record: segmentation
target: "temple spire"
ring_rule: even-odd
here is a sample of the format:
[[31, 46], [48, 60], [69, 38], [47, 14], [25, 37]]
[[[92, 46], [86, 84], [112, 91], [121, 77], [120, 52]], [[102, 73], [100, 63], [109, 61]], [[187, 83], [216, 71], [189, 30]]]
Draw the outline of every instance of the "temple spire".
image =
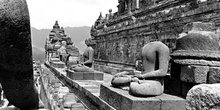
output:
[[98, 20], [99, 20], [103, 19], [102, 12], [100, 12], [100, 14], [98, 18]]
[[60, 25], [59, 27], [58, 21], [56, 21], [53, 27], [53, 28], [60, 29]]

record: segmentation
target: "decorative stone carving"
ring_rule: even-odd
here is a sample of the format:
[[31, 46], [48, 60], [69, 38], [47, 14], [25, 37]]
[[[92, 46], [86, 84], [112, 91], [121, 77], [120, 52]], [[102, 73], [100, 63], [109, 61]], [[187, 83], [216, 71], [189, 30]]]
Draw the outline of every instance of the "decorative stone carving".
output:
[[117, 74], [113, 77], [111, 84], [115, 87], [130, 86], [129, 93], [135, 96], [143, 96], [160, 95], [163, 93], [164, 89], [164, 85], [163, 76], [165, 76], [167, 74], [169, 58], [169, 48], [164, 44], [161, 42], [157, 41], [155, 42], [151, 42], [145, 45], [142, 49], [142, 55], [143, 69], [143, 73], [141, 74], [136, 71], [132, 72], [125, 71]]

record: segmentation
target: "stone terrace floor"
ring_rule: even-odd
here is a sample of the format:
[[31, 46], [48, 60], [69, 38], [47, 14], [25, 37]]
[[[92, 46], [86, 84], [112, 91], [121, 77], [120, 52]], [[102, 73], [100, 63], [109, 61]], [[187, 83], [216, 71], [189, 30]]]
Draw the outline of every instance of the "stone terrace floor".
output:
[[[89, 109], [93, 110], [97, 109], [102, 110], [110, 110], [123, 109], [122, 107], [116, 108], [118, 107], [113, 105], [115, 104], [109, 104], [109, 102], [105, 101], [101, 98], [100, 97], [100, 88], [102, 84], [102, 87], [106, 88], [105, 85], [110, 85], [111, 80], [113, 76], [109, 74], [104, 73], [104, 79], [103, 81], [93, 80], [73, 80], [66, 76], [66, 70], [63, 68], [54, 68], [52, 67], [48, 64], [46, 64], [47, 67], [51, 69], [51, 70], [59, 80], [65, 84], [66, 86], [70, 88], [70, 89]], [[167, 95], [169, 94], [164, 94], [156, 97], [156, 100], [155, 105], [157, 105], [157, 109], [156, 107], [155, 110], [185, 110], [185, 100], [181, 98], [175, 96]], [[115, 96], [111, 95], [113, 96], [112, 100], [113, 100], [118, 96], [122, 97], [123, 99], [121, 100], [125, 100], [130, 103], [134, 105], [137, 105], [142, 104], [143, 107], [143, 103], [145, 103], [149, 104], [150, 100], [155, 99], [155, 97], [145, 98], [138, 98], [131, 96], [127, 93], [123, 93], [121, 90], [112, 88], [110, 86], [107, 91], [114, 91], [110, 93], [116, 94]], [[145, 109], [146, 108], [150, 110], [153, 108], [147, 108], [145, 105]], [[132, 110], [136, 110], [138, 109], [129, 108]], [[122, 102], [121, 102], [113, 101], [119, 103], [124, 103]]]

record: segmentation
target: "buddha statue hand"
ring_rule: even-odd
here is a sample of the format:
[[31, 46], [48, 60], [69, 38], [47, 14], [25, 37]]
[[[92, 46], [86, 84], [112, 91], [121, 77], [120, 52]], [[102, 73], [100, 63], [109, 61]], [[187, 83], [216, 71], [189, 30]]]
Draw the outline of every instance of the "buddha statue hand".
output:
[[115, 76], [113, 77], [111, 82], [112, 86], [116, 87], [120, 87], [129, 86], [132, 79], [131, 76], [127, 75], [121, 75], [119, 76]]
[[114, 75], [114, 77], [123, 77], [124, 75], [128, 75], [130, 73], [126, 71], [121, 71], [123, 72], [120, 72]]

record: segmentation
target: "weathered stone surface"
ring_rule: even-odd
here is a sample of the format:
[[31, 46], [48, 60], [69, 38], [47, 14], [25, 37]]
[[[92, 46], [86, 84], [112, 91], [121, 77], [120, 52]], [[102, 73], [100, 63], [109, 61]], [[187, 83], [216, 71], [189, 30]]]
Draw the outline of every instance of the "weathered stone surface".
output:
[[31, 38], [30, 25], [29, 14], [27, 5], [26, 0], [0, 0], [0, 11], [1, 9], [0, 16], [0, 82], [2, 85], [4, 93], [11, 104], [22, 109], [38, 108], [39, 103], [37, 91], [35, 89], [33, 78], [32, 52], [31, 43]]
[[176, 46], [176, 50], [201, 50], [206, 51], [204, 50], [209, 51], [218, 51], [218, 40], [219, 40], [217, 35], [213, 32], [203, 31], [193, 31], [189, 33], [181, 36], [178, 39], [177, 37]]
[[220, 81], [220, 67], [210, 67], [209, 71], [208, 80], [209, 85], [210, 84], [215, 83], [219, 83]]
[[191, 89], [190, 90], [187, 94], [186, 101], [186, 106], [187, 110], [216, 110], [220, 109], [219, 102], [220, 104], [220, 84], [200, 84], [202, 85], [197, 85], [195, 86]]
[[[173, 49], [175, 46], [175, 41], [178, 36], [182, 31], [185, 24], [196, 21], [212, 21], [216, 26], [220, 26], [220, 20], [218, 16], [219, 12], [214, 10], [219, 10], [219, 1], [215, 0], [210, 3], [209, 4], [210, 0], [199, 2], [197, 7], [192, 8], [189, 2], [194, 2], [189, 0], [157, 0], [162, 4], [151, 7], [146, 7], [140, 10], [138, 9], [133, 12], [129, 15], [118, 16], [118, 15], [113, 18], [115, 19], [110, 21], [105, 29], [104, 28], [93, 30], [91, 31], [92, 39], [96, 40], [97, 45], [95, 51], [95, 59], [100, 59], [105, 60], [110, 62], [111, 61], [122, 62], [122, 65], [126, 63], [134, 64], [140, 55], [141, 49], [145, 44], [152, 41], [159, 40], [166, 44], [168, 47]], [[199, 28], [192, 30], [208, 31], [213, 29], [206, 25], [198, 26]], [[191, 30], [195, 27], [190, 27], [192, 28], [187, 30]], [[208, 43], [207, 43], [209, 45], [213, 45]]]
[[94, 73], [94, 80], [103, 80], [104, 78], [104, 74], [102, 73]]
[[213, 31], [213, 30], [215, 27], [213, 23], [209, 23], [195, 22], [191, 22], [193, 23], [189, 23], [183, 27], [183, 32], [186, 33], [192, 31]]
[[89, 73], [85, 72], [84, 74], [83, 72], [83, 79], [86, 80], [94, 80], [94, 73]]
[[104, 73], [96, 71], [94, 72], [75, 72], [71, 70], [66, 70], [67, 72], [67, 77], [68, 77], [74, 80], [103, 80], [104, 76]]
[[209, 69], [209, 67], [207, 66], [202, 66], [188, 65], [184, 65], [182, 66], [181, 67], [181, 80], [185, 82], [196, 83], [206, 83], [207, 81], [207, 76]]
[[110, 84], [102, 84], [100, 89], [100, 98], [101, 98], [116, 109], [119, 110], [185, 110], [185, 100], [181, 98], [174, 96], [166, 94], [163, 94], [159, 96], [153, 97], [135, 97], [130, 95], [127, 90], [124, 90], [116, 88], [111, 87]]
[[191, 51], [185, 50], [176, 50], [171, 56], [174, 58], [190, 59], [200, 59], [213, 60], [220, 61], [220, 55], [219, 57], [220, 52], [219, 51], [215, 51], [207, 50], [206, 51], [200, 50], [189, 50]]

